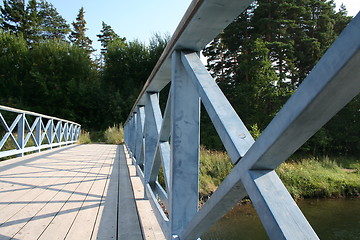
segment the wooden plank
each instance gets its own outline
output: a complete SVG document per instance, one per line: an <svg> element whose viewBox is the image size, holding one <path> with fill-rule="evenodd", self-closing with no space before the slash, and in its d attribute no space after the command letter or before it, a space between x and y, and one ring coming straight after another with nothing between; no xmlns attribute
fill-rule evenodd
<svg viewBox="0 0 360 240"><path fill-rule="evenodd" d="M95 157L98 157L91 160L93 161L97 160L101 162L97 162L93 172L90 172L88 176L89 178L81 182L79 186L75 191L68 199L62 207L58 214L56 215L48 226L38 239L65 239L77 216L83 205L86 198L89 194L89 192L93 185L104 163L101 159L103 159L103 156L99 155ZM83 232L92 231L93 226L88 226L84 225L79 229L78 233ZM94 205L90 207L97 207L100 204L94 204ZM98 199L102 197L97 195Z"/></svg>
<svg viewBox="0 0 360 240"><path fill-rule="evenodd" d="M29 206L29 205L34 206L33 202L40 200L40 202L48 201L48 197L51 197L52 192L60 190L56 185L61 185L67 182L66 175L71 174L68 170L75 166L69 166L68 169L64 169L60 171L55 171L53 175L49 177L45 177L42 183L43 184L37 183L39 185L33 185L32 180L26 179L29 183L25 184L34 187L27 191L13 202L8 204L5 210L4 208L0 217L0 222L3 224L0 224L1 230L3 232L5 231L4 227L9 225L5 223L11 221L9 222L15 221L17 215L21 215L22 211L27 211L23 209ZM17 192L16 195L23 193L21 192ZM47 192L47 191L51 194L43 194ZM36 178L36 175L33 177Z"/></svg>
<svg viewBox="0 0 360 240"><path fill-rule="evenodd" d="M37 239L48 225L49 225L54 216L56 216L61 208L80 184L80 182L84 180L86 176L83 175L82 171L78 171L75 175L69 176L68 180L62 183L62 188L54 194L51 193L54 191L47 191L47 194L46 193L42 195L42 201L45 203L46 195L54 195L51 199L43 205L41 209L37 212L32 211L33 215L31 221L26 224L14 237L21 239ZM90 172L95 163L88 160L92 159L84 159L82 169L86 169ZM68 171L70 175L73 172ZM29 212L32 212L28 209L25 209ZM72 165L69 165L70 168ZM32 209L34 208L32 205Z"/></svg>
<svg viewBox="0 0 360 240"><path fill-rule="evenodd" d="M138 240L143 239L141 227L139 220L131 184L125 156L123 146L121 146L120 151L120 157L119 180L119 204L118 227L118 240Z"/></svg>
<svg viewBox="0 0 360 240"><path fill-rule="evenodd" d="M24 166L27 164L8 163L2 166L13 164L11 168L4 170L7 177L14 176L23 183L29 182L36 186L30 190L26 190L26 195L22 195L11 203L6 209L11 212L2 211L0 217L8 218L0 232L0 239L24 239L28 240L37 239L117 239L137 240L143 239L141 225L140 225L126 161L123 146L107 145L82 145L64 152L56 152L52 154L46 154L44 158L39 157L36 161L32 161L30 166ZM146 226L154 224L151 219L151 208L148 203L148 215L143 215L144 222L148 222ZM44 167L42 172L37 176L34 166ZM151 237L145 239L162 239L156 237L156 232L150 233ZM12 184L4 183L2 191ZM24 174L25 180L20 178L19 174ZM44 180L35 181L38 177ZM34 174L34 181L30 178ZM141 200L143 200L143 188ZM49 174L49 170L54 174Z"/></svg>
<svg viewBox="0 0 360 240"><path fill-rule="evenodd" d="M104 189L108 180L114 158L115 157L111 155L107 155L109 156L104 157L104 161L99 173L85 199L82 206L73 223L70 230L67 235L65 239L72 239L76 240L81 239L91 239L94 227L102 198L104 193ZM85 226L91 227L91 231L80 231Z"/></svg>
<svg viewBox="0 0 360 240"><path fill-rule="evenodd" d="M117 228L118 206L118 188L119 166L119 153L120 147L117 147L116 154L110 178L105 188L105 192L103 196L102 201L99 208L98 217L95 224L93 234L91 239L93 240L97 239L100 240L117 239Z"/></svg>
<svg viewBox="0 0 360 240"><path fill-rule="evenodd" d="M36 235L33 234L35 229L37 229L31 226L35 225L39 226L36 220L40 218L39 212L47 206L51 206L51 209L54 209L54 205L51 203L53 200L63 189L59 189L58 192L51 191L46 191L31 202L25 206L13 216L4 223L1 227L1 232L4 233L19 235L24 235L29 233L25 230L30 229L31 233L30 235L36 239ZM41 226L39 234L43 231L44 227L40 225ZM50 221L49 217L44 220ZM28 239L30 238L25 238Z"/></svg>
<svg viewBox="0 0 360 240"><path fill-rule="evenodd" d="M153 211L149 200L144 198L144 187L140 178L136 174L136 166L132 165L132 161L125 150L124 158L126 155L126 162L128 169L134 197L139 217L140 223L142 227L143 231L143 236L145 240L164 240L166 239L156 218Z"/></svg>

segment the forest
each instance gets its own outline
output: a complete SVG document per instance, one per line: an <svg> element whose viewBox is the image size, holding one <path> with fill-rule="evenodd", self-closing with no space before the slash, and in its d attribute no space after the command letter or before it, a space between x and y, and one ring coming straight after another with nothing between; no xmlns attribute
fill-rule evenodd
<svg viewBox="0 0 360 240"><path fill-rule="evenodd" d="M169 36L159 34L155 34L147 45L136 40L128 41L125 36L118 36L109 25L102 21L102 29L97 36L102 48L98 55L92 47L92 41L86 34L86 12L84 8L80 8L76 19L69 25L52 4L44 0L3 0L0 11L0 105L29 110L78 122L86 131L100 131L125 121L140 91L169 40ZM326 50L351 20L344 5L336 11L334 1L316 0L256 0L246 11L241 14L203 50L208 69L235 109L255 137L259 135L307 75ZM358 155L360 151L360 100L358 95L299 150L302 152L317 155L333 154L338 155ZM207 116L203 113L201 141L207 148L222 150L222 146Z"/></svg>

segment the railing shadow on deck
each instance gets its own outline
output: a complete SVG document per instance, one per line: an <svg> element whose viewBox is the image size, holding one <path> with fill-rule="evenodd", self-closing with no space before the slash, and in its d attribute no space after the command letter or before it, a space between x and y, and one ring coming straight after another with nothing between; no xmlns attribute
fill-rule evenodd
<svg viewBox="0 0 360 240"><path fill-rule="evenodd" d="M150 200L160 225L167 239L193 240L198 238L213 224L248 194L251 199L270 239L319 239L316 234L286 189L274 170L311 137L319 129L360 92L360 14L357 15L329 49L296 91L268 126L256 142L202 63L199 58L198 53L241 12L247 8L251 1L224 0L219 4L214 1L193 1L148 79L133 107L125 124L125 142L144 185L146 196ZM203 104L235 167L201 209L198 208L199 146L200 112L200 101ZM159 103L159 92L169 83L170 89L165 111L161 111ZM161 186L157 180L160 165L164 171L165 187ZM162 207L166 208L167 215Z"/></svg>

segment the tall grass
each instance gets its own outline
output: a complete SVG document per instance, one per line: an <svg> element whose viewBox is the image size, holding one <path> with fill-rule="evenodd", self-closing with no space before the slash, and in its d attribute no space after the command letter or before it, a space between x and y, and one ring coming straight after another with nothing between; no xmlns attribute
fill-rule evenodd
<svg viewBox="0 0 360 240"><path fill-rule="evenodd" d="M221 183L230 172L233 167L233 165L229 157L226 152L218 151L208 150L201 146L200 153L200 167L199 186L200 196L205 198L213 193Z"/></svg>
<svg viewBox="0 0 360 240"><path fill-rule="evenodd" d="M110 144L123 144L124 140L124 130L122 124L118 124L120 125L115 125L112 127L110 127L105 131L104 135L105 139L105 143Z"/></svg>
<svg viewBox="0 0 360 240"><path fill-rule="evenodd" d="M343 168L340 163L339 165L337 160L328 157L318 158L308 158L293 162L285 162L276 170L279 176L290 193L295 199L303 198L344 197L348 196L353 197L360 195L360 174L359 169L353 168ZM352 166L358 166L356 163Z"/></svg>
<svg viewBox="0 0 360 240"><path fill-rule="evenodd" d="M88 144L92 143L90 136L90 133L86 131L81 131L81 133L77 142L79 144Z"/></svg>
<svg viewBox="0 0 360 240"><path fill-rule="evenodd" d="M298 156L282 164L275 170L290 193L295 199L308 198L355 197L360 196L360 163L358 159L349 157L324 157L320 158L310 157L306 158ZM200 178L199 183L200 193L200 197L204 200L213 193L230 172L233 167L229 157L225 152L208 150L201 146L200 157Z"/></svg>

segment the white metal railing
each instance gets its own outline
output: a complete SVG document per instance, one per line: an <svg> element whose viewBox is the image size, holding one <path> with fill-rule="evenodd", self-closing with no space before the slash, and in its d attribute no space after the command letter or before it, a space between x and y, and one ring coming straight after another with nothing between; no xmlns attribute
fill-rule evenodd
<svg viewBox="0 0 360 240"><path fill-rule="evenodd" d="M319 239L286 189L274 170L293 153L354 97L360 92L360 14L355 17L268 126L255 143L251 135L200 60L198 52L220 32L241 12L249 5L252 1L225 0L220 3L214 0L204 1L194 0L150 76L136 102L125 124L125 139L126 145L145 187L146 196L150 201L162 229L167 239L195 240L199 237L238 202L247 195L251 198L267 233L271 239ZM198 206L200 103L203 104L235 167L201 209ZM159 92L169 83L171 84L165 111L162 113L159 102ZM160 185L158 178L160 166L163 170L165 186Z"/></svg>
<svg viewBox="0 0 360 240"><path fill-rule="evenodd" d="M79 139L80 133L81 125L73 122L61 119L32 112L21 110L0 105L0 122L2 127L0 130L1 135L0 148L0 158L6 157L14 155L21 156L28 152L39 152L43 149L51 148L75 143Z"/></svg>

